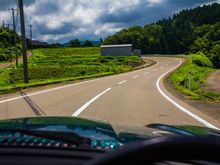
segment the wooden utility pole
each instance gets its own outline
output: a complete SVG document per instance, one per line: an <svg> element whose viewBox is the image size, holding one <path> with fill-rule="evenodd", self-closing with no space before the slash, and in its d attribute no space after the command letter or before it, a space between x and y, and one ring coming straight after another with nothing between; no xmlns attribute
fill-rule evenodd
<svg viewBox="0 0 220 165"><path fill-rule="evenodd" d="M17 48L16 35L16 29L15 20L15 16L14 11L18 9L10 8L12 9L8 9L12 11L13 23L14 37L15 53L16 53L16 67L18 67L18 55Z"/></svg>
<svg viewBox="0 0 220 165"><path fill-rule="evenodd" d="M2 26L4 29L5 27L5 23L3 19Z"/></svg>
<svg viewBox="0 0 220 165"><path fill-rule="evenodd" d="M20 18L21 28L22 44L23 61L24 73L24 83L29 83L28 72L27 57L27 50L26 52L27 48L26 43L25 26L24 15L23 4L23 0L18 0L18 4L20 12Z"/></svg>

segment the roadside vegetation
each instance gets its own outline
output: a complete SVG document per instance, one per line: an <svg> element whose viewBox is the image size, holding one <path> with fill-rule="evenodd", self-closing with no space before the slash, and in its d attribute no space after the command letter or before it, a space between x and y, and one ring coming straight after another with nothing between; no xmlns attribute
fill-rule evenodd
<svg viewBox="0 0 220 165"><path fill-rule="evenodd" d="M169 78L171 81L179 91L183 93L187 98L197 100L204 100L212 102L220 102L220 94L205 91L201 88L201 84L205 83L205 81L209 73L210 73L216 70L213 66L212 62L202 53L199 53L195 54L190 54L187 56L186 63L176 71L174 73L173 72ZM189 82L190 78L191 80L189 85ZM190 76L190 71L191 73L191 79Z"/></svg>
<svg viewBox="0 0 220 165"><path fill-rule="evenodd" d="M33 50L33 56L28 59L28 65L30 84L23 84L23 67L20 63L18 68L14 67L9 68L0 70L0 93L4 93L4 92L17 89L21 89L29 86L33 86L53 83L73 80L77 80L87 78L97 77L101 76L126 72L132 70L132 67L142 64L141 58L136 56L121 56L117 57L109 56L100 56L100 49L97 47L92 47L88 48L67 48L41 49L37 49Z"/></svg>
<svg viewBox="0 0 220 165"><path fill-rule="evenodd" d="M17 47L18 54L21 54L21 43L20 39L17 34L18 33L14 33L14 31L9 29L9 28L4 27L0 27L0 63L7 62L5 61L10 61L15 58L16 54L15 48L15 44L14 35L16 35L16 39L17 43L16 47Z"/></svg>

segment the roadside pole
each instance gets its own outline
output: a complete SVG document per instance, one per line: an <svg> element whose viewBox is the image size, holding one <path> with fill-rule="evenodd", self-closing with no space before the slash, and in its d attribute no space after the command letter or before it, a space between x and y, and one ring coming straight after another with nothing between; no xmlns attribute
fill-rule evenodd
<svg viewBox="0 0 220 165"><path fill-rule="evenodd" d="M12 9L8 9L12 11L13 24L14 36L14 43L15 47L16 59L16 66L18 69L18 54L17 49L16 45L17 47L16 36L16 29L15 20L15 16L14 11L18 9L10 8Z"/></svg>
<svg viewBox="0 0 220 165"><path fill-rule="evenodd" d="M18 4L20 12L20 18L21 28L22 44L22 48L23 60L24 76L24 83L29 83L28 74L27 56L27 53L26 48L27 50L26 41L25 28L24 15L23 4L23 0L18 0Z"/></svg>
<svg viewBox="0 0 220 165"><path fill-rule="evenodd" d="M190 70L189 74L188 83L188 90L191 91L191 82L192 72Z"/></svg>

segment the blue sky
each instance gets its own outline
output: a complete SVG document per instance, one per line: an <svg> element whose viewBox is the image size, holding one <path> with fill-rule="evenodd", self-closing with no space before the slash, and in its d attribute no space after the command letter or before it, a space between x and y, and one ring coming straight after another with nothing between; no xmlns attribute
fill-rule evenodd
<svg viewBox="0 0 220 165"><path fill-rule="evenodd" d="M210 4L215 2L220 3L220 0L24 0L25 7L24 7L26 19L26 24L33 24L33 38L38 40L50 42L65 42L71 39L76 38L83 40L87 39L92 40L99 40L100 37L104 38L126 27L137 25L143 25L154 22L160 19L169 17L183 9L189 8L187 9L193 8L199 5ZM0 0L0 21L5 20L6 23L12 23L11 13L8 10L8 8L17 7L16 0Z"/></svg>

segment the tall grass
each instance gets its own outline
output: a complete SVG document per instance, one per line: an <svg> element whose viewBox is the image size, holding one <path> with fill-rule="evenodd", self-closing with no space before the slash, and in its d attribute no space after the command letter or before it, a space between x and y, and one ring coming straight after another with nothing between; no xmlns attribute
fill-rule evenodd
<svg viewBox="0 0 220 165"><path fill-rule="evenodd" d="M200 53L196 54L192 54L188 55L186 63L183 66L173 73L171 75L169 78L171 81L179 91L186 95L188 98L193 99L203 99L209 101L219 102L220 100L220 94L205 91L201 88L201 84L204 83L209 73L213 72L215 70L211 62L204 54ZM191 82L189 85L189 79L191 79ZM190 77L190 72L191 74L191 78Z"/></svg>
<svg viewBox="0 0 220 165"><path fill-rule="evenodd" d="M51 82L56 82L70 80L79 78L96 77L96 76L120 73L132 70L132 66L140 65L142 61L140 57L134 56L118 56L120 57L106 56L104 57L99 55L100 49L96 47L90 48L64 48L42 49L37 49L33 51L33 56L28 59L28 67L30 84L35 84ZM15 88L18 86L26 86L23 83L23 68L22 64L19 64L19 68L12 67L7 69L0 70L0 90L9 89L10 87Z"/></svg>

